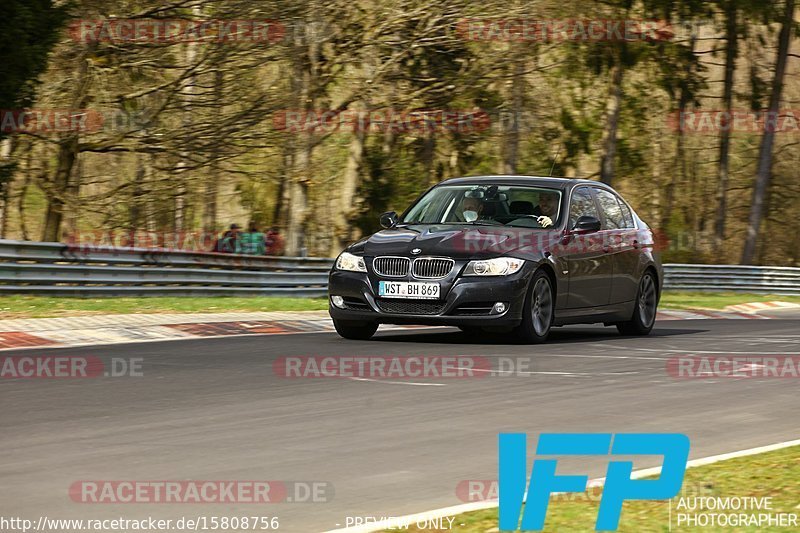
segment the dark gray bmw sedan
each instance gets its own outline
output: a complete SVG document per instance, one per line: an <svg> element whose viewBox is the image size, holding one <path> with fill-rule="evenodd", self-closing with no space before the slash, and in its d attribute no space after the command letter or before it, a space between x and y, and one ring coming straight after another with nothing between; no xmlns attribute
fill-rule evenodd
<svg viewBox="0 0 800 533"><path fill-rule="evenodd" d="M587 180L514 176L484 176L449 179L431 188L399 216L394 211L381 215L382 230L349 246L338 256L329 277L329 309L337 332L347 339L369 339L380 324L456 325L468 334L486 329L512 331L526 342L544 342L553 326L581 323L602 323L616 326L623 335L646 335L653 329L664 276L652 231L617 192L605 184Z"/></svg>

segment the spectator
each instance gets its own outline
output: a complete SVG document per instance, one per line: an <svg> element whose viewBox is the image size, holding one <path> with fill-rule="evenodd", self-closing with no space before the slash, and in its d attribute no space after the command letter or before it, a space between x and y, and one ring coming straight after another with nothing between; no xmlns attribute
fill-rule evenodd
<svg viewBox="0 0 800 533"><path fill-rule="evenodd" d="M217 240L214 247L214 251L220 253L241 253L241 228L238 224L234 223L230 225L230 229L225 232L220 239Z"/></svg>
<svg viewBox="0 0 800 533"><path fill-rule="evenodd" d="M264 255L266 251L266 237L258 228L255 222L251 221L249 225L248 230L241 235L241 253L248 255Z"/></svg>
<svg viewBox="0 0 800 533"><path fill-rule="evenodd" d="M284 251L284 241L280 234L278 228L275 226L271 226L266 235L266 251L267 255L276 256L282 255Z"/></svg>

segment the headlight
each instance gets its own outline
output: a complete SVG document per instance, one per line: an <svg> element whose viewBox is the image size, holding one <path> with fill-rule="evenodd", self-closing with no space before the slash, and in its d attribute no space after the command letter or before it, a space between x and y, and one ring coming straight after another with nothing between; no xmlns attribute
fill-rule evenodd
<svg viewBox="0 0 800 533"><path fill-rule="evenodd" d="M357 256L343 251L337 259L336 264L336 269L346 271L365 272L367 271L363 257Z"/></svg>
<svg viewBox="0 0 800 533"><path fill-rule="evenodd" d="M469 262L465 270L463 275L468 276L499 276L512 274L518 272L524 264L524 260L514 258L503 257L485 260L477 260Z"/></svg>

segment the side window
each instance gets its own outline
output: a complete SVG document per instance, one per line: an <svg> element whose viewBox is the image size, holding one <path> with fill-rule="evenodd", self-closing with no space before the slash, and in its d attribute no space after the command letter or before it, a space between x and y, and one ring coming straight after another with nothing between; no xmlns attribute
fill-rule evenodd
<svg viewBox="0 0 800 533"><path fill-rule="evenodd" d="M634 228L634 224L632 214L630 209L626 203L619 198L617 198L621 208L624 219L626 229L627 228Z"/></svg>
<svg viewBox="0 0 800 533"><path fill-rule="evenodd" d="M621 207L615 195L605 190L600 189L596 189L595 192L602 211L603 211L605 219L605 225L604 229L609 229L609 230L625 228L625 222Z"/></svg>
<svg viewBox="0 0 800 533"><path fill-rule="evenodd" d="M570 206L569 219L569 228L573 228L578 219L583 216L590 216L600 219L595 202L588 187L582 187L577 189L573 192Z"/></svg>

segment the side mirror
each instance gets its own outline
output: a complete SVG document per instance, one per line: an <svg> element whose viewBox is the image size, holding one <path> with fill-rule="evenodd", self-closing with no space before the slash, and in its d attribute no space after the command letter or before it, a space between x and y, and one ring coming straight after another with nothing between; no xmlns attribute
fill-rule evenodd
<svg viewBox="0 0 800 533"><path fill-rule="evenodd" d="M393 211L388 212L384 213L380 216L380 225L384 228L391 228L395 226L398 222L397 213Z"/></svg>
<svg viewBox="0 0 800 533"><path fill-rule="evenodd" d="M599 231L601 227L601 222L596 217L590 216L581 216L576 222L573 231L584 232L590 232Z"/></svg>

